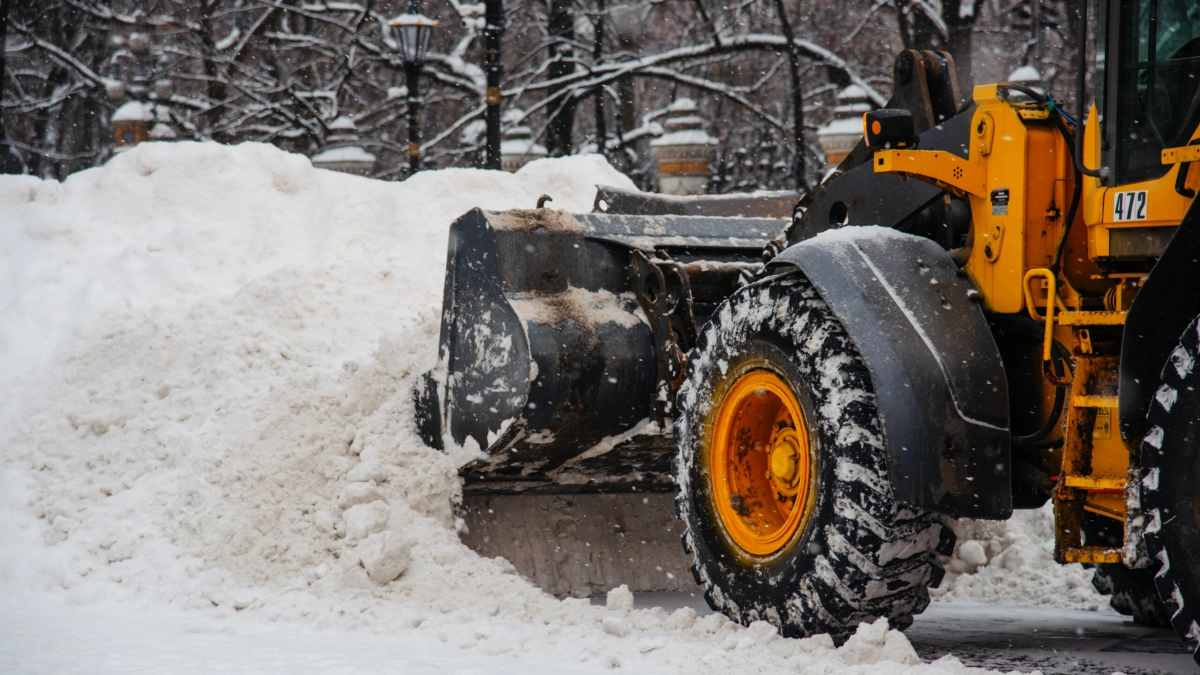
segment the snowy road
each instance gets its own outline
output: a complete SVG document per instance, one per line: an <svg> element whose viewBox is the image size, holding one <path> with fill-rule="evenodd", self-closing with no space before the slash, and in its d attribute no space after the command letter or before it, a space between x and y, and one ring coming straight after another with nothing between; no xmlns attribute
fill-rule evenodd
<svg viewBox="0 0 1200 675"><path fill-rule="evenodd" d="M408 631L394 637L341 631L316 631L294 624L235 620L217 621L199 614L140 610L128 605L106 604L71 606L51 595L16 595L0 606L0 671L10 675L171 673L178 675L217 673L371 675L375 673L449 673L458 675L553 672L566 674L600 672L602 666L538 662L488 652L473 645L442 642L434 632ZM965 664L1002 670L1041 671L1046 675L1125 673L1129 675L1170 674L1192 675L1198 671L1185 647L1167 630L1153 630L1134 626L1115 613L1013 607L967 603L934 603L906 633L919 654L927 662L952 653ZM686 605L707 614L703 600L684 594L647 594L637 597L638 607L662 607L670 612Z"/></svg>
<svg viewBox="0 0 1200 675"><path fill-rule="evenodd" d="M1040 670L1046 675L1123 672L1127 675L1174 674L1194 674L1200 671L1191 658L1191 649L1179 640L1172 629L1154 629L1134 625L1121 615L1108 610L1097 612L1057 609L1027 608L966 603L934 603L905 633L923 660L931 660L952 652L966 664L1002 670Z"/></svg>
<svg viewBox="0 0 1200 675"><path fill-rule="evenodd" d="M1180 641L1171 629L1155 629L1136 626L1117 613L1106 610L1097 612L1059 609L1032 608L974 603L934 603L904 632L922 659L928 662L952 653L966 665L1002 670L1040 671L1045 675L1076 675L1120 672L1126 675L1194 675L1200 671L1191 658L1191 649ZM700 596L680 593L637 595L635 602L638 608L662 607L668 611L689 605L701 614L711 612Z"/></svg>

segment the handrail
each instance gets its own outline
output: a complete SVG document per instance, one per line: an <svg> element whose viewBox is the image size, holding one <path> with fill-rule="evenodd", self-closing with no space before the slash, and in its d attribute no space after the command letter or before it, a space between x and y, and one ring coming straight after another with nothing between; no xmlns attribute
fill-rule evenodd
<svg viewBox="0 0 1200 675"><path fill-rule="evenodd" d="M1050 382L1056 385L1068 384L1071 380L1069 368L1062 377L1054 373L1052 360L1053 334L1055 319L1055 311L1066 312L1066 307L1057 293L1057 276L1048 268L1034 268L1026 272L1023 281L1023 290L1027 312L1036 321L1044 322L1045 327L1043 340L1042 367L1044 377ZM1040 314L1037 310L1030 280L1038 277L1045 279L1047 291L1047 301L1045 315Z"/></svg>

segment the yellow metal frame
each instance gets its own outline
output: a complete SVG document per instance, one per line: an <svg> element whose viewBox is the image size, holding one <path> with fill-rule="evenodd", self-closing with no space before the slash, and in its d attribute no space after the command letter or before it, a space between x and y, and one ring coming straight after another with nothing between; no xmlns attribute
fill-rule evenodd
<svg viewBox="0 0 1200 675"><path fill-rule="evenodd" d="M1162 163L1175 165L1158 179L1109 188L1093 177L1084 178L1080 206L1073 225L1063 222L1075 179L1073 149L1051 123L1049 110L1041 106L1009 102L994 84L974 89L976 108L972 121L968 160L944 151L890 150L874 154L874 171L921 179L969 200L973 219L965 272L982 295L985 311L996 314L1026 313L1044 328L1041 351L1043 377L1052 384L1072 388L1065 407L1065 427L1057 487L1053 494L1056 512L1056 557L1063 562L1120 562L1122 550L1081 546L1080 523L1084 510L1121 520L1126 517L1123 491L1128 483L1130 451L1117 433L1119 357L1113 350L1114 329L1124 324L1128 305L1141 286L1136 275L1106 272L1094 262L1109 256L1109 232L1119 229L1177 226L1192 200L1176 190L1177 173L1200 159L1200 144L1163 150ZM1145 221L1115 221L1113 206L1117 193L1146 190L1148 203ZM1101 152L1097 118L1094 106L1083 132L1085 165L1096 166ZM1052 364L1055 341L1070 345L1074 373L1055 374ZM1200 191L1200 169L1188 174L1185 186ZM1107 311L1094 311L1084 297L1103 298ZM1045 401L1046 384L1022 394ZM1064 244L1059 268L1052 264L1060 239Z"/></svg>
<svg viewBox="0 0 1200 675"><path fill-rule="evenodd" d="M1120 563L1124 559L1121 550L1098 547L1094 547L1083 546L1067 551L1060 562L1069 563L1087 563L1091 564L1114 563Z"/></svg>
<svg viewBox="0 0 1200 675"><path fill-rule="evenodd" d="M1043 362L1051 361L1056 309L1065 314L1067 310L1058 295L1057 290L1058 281L1056 276L1050 269L1038 268L1026 272L1023 282L1023 287L1025 294L1025 305L1028 313L1034 321L1043 323L1045 327L1042 358ZM1044 315L1039 313L1035 304L1034 294L1029 282L1037 278L1042 278L1047 292L1047 301Z"/></svg>
<svg viewBox="0 0 1200 675"><path fill-rule="evenodd" d="M982 198L985 194L985 172L981 167L948 152L924 150L887 150L875 152L875 173L893 173L920 178L961 196L971 195Z"/></svg>
<svg viewBox="0 0 1200 675"><path fill-rule="evenodd" d="M1191 145L1187 146L1164 149L1161 153L1161 163L1165 165L1170 165L1182 163L1188 163L1196 161L1200 161L1200 145Z"/></svg>
<svg viewBox="0 0 1200 675"><path fill-rule="evenodd" d="M1121 477L1065 476L1062 481L1062 484L1071 488L1078 488L1090 490L1124 490L1127 483L1127 478Z"/></svg>

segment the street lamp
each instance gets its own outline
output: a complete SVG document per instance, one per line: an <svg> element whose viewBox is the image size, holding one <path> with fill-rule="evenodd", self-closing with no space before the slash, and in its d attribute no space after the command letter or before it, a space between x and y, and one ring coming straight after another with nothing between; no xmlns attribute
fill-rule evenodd
<svg viewBox="0 0 1200 675"><path fill-rule="evenodd" d="M503 69L500 58L501 46L501 38L505 28L503 0L485 0L485 62L484 69L487 77L486 102L486 168L494 170L502 168L501 135L501 94L500 85Z"/></svg>
<svg viewBox="0 0 1200 675"><path fill-rule="evenodd" d="M503 69L501 62L501 41L505 28L503 0L484 0L480 2L463 2L449 0L461 17L463 27L470 31L480 31L484 39L484 58L483 69L486 74L485 110L484 127L486 131L484 169L499 170L505 165L502 160L501 101L502 95L500 86Z"/></svg>
<svg viewBox="0 0 1200 675"><path fill-rule="evenodd" d="M420 158L419 75L424 62L432 29L439 22L418 12L415 0L410 0L408 11L396 17L389 22L396 30L406 76L407 96L410 174L420 170Z"/></svg>

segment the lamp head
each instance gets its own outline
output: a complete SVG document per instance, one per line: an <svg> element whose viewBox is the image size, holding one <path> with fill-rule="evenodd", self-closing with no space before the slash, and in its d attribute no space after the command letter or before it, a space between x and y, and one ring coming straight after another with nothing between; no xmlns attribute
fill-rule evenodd
<svg viewBox="0 0 1200 675"><path fill-rule="evenodd" d="M433 27L438 25L439 21L425 16L417 12L415 6L410 4L410 11L396 17L389 22L395 29L400 46L401 56L405 64L420 66L424 64L431 32Z"/></svg>

